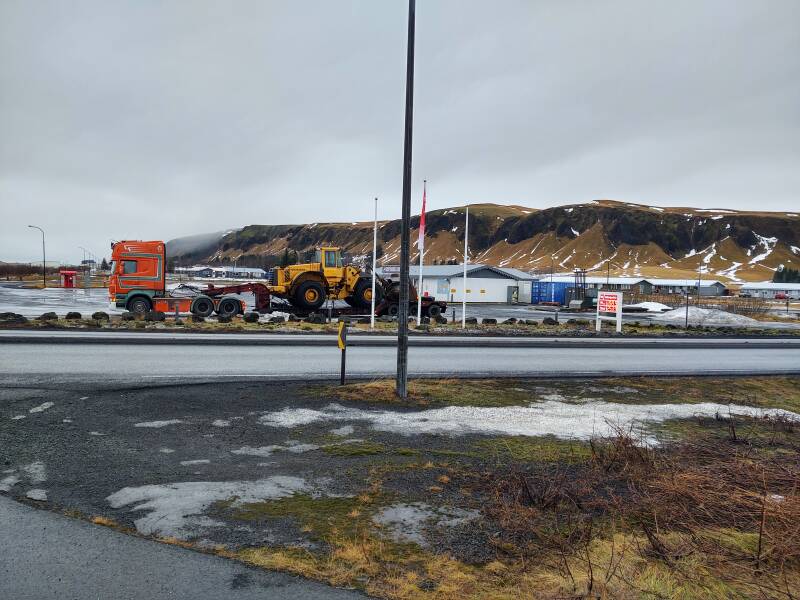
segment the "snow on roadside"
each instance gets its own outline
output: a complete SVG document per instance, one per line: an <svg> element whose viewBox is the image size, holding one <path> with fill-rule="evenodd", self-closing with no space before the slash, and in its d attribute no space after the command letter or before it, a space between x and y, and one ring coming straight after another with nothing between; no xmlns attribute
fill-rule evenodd
<svg viewBox="0 0 800 600"><path fill-rule="evenodd" d="M732 413L749 416L782 416L800 420L800 414L780 409L768 409L714 403L634 405L592 400L577 404L554 400L549 400L525 406L493 407L454 406L410 412L348 408L334 402L322 409L294 408L288 407L280 411L264 413L259 419L260 424L272 427L287 428L319 422L344 421L366 422L376 430L405 435L432 434L464 435L472 433L533 436L551 435L564 439L587 439L614 434L617 428L643 430L646 425L655 424L672 419Z"/></svg>
<svg viewBox="0 0 800 600"><path fill-rule="evenodd" d="M666 311L672 310L672 307L658 302L639 302L641 303L624 305L623 307L623 311L627 308L644 309L648 312L659 313Z"/></svg>
<svg viewBox="0 0 800 600"><path fill-rule="evenodd" d="M273 476L265 479L252 481L204 482L181 482L158 485L147 485L136 487L126 487L105 498L111 507L116 509L131 505L130 511L148 511L145 515L134 521L137 531L146 535L155 534L183 539L196 535L198 529L225 525L202 514L216 502L234 499L233 506L288 497L298 492L313 493L318 491L316 487L310 485L302 478L290 476Z"/></svg>
<svg viewBox="0 0 800 600"><path fill-rule="evenodd" d="M718 325L749 326L758 326L760 322L749 317L715 309L706 309L694 306L688 307L688 321L690 325ZM653 319L670 323L684 324L686 320L687 310L684 306L660 314Z"/></svg>

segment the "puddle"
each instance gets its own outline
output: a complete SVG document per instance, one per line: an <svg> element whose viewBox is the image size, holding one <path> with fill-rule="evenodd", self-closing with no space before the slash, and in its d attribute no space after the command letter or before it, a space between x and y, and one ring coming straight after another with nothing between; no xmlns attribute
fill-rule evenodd
<svg viewBox="0 0 800 600"><path fill-rule="evenodd" d="M373 517L373 521L384 528L391 538L400 542L412 542L423 546L427 545L424 533L426 528L434 526L452 526L472 520L479 516L479 512L455 508L443 507L434 508L424 503L417 503L405 504L399 503L384 508Z"/></svg>
<svg viewBox="0 0 800 600"><path fill-rule="evenodd" d="M184 421L177 419L170 419L172 420L153 421L136 423L133 427L142 428L160 428L172 425L183 423Z"/></svg>
<svg viewBox="0 0 800 600"><path fill-rule="evenodd" d="M138 532L147 535L155 534L185 539L195 536L204 528L223 526L222 522L216 521L202 514L216 502L234 499L233 506L287 497L297 493L314 493L318 490L301 478L290 476L273 476L268 478L252 481L206 482L182 482L160 485L148 485L137 487L126 487L107 497L110 506L115 509L130 506L129 511L145 511L145 515L134 521Z"/></svg>
<svg viewBox="0 0 800 600"><path fill-rule="evenodd" d="M261 414L258 421L265 426L286 428L326 421L357 421L369 423L373 429L404 435L427 434L462 435L476 433L533 436L551 435L564 439L589 439L593 437L612 435L619 428L642 427L672 419L733 414L757 417L778 416L800 419L800 415L781 409L768 409L713 403L632 405L593 400L578 404L550 400L525 406L494 407L465 407L455 406L411 412L349 408L333 403L320 410L303 408L286 408L280 411Z"/></svg>

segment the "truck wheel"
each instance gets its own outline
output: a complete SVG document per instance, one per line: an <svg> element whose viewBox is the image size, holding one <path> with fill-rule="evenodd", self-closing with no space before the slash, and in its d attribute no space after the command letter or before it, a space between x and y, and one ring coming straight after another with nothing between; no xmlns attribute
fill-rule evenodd
<svg viewBox="0 0 800 600"><path fill-rule="evenodd" d="M216 311L219 316L232 317L239 313L240 309L240 305L237 299L230 297L223 297L218 304Z"/></svg>
<svg viewBox="0 0 800 600"><path fill-rule="evenodd" d="M391 304L387 309L387 313L390 317L394 317L398 316L399 312L399 305L395 304Z"/></svg>
<svg viewBox="0 0 800 600"><path fill-rule="evenodd" d="M309 280L301 283L297 288L294 295L294 304L299 308L311 310L316 310L324 304L325 300L325 291L321 283L313 280Z"/></svg>
<svg viewBox="0 0 800 600"><path fill-rule="evenodd" d="M371 280L361 279L357 285L353 297L353 303L352 305L358 308L368 308L371 306L372 296L372 287ZM375 301L376 307L382 300L382 288L376 284L375 293Z"/></svg>
<svg viewBox="0 0 800 600"><path fill-rule="evenodd" d="M151 310L152 306L150 299L144 296L136 296L128 301L126 307L129 312L136 314L145 314Z"/></svg>
<svg viewBox="0 0 800 600"><path fill-rule="evenodd" d="M213 313L214 309L213 301L208 296L198 296L191 304L190 312L194 315L202 317L208 317Z"/></svg>
<svg viewBox="0 0 800 600"><path fill-rule="evenodd" d="M437 304L430 304L427 308L427 314L430 318L434 319L440 316L442 311L440 306Z"/></svg>

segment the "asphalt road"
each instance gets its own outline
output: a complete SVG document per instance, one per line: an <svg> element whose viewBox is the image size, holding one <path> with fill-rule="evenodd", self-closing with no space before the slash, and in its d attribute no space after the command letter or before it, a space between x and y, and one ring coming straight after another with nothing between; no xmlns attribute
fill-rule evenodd
<svg viewBox="0 0 800 600"><path fill-rule="evenodd" d="M362 594L334 588L285 574L248 568L235 562L177 547L157 544L85 522L29 507L0 496L0 539L4 543L0 555L0 598L18 600L72 599L161 600L229 599L234 600L294 600L300 598L312 600L338 600L364 598Z"/></svg>
<svg viewBox="0 0 800 600"><path fill-rule="evenodd" d="M89 385L142 385L180 381L194 382L251 379L308 379L337 377L340 365L340 353L334 345L320 346L161 345L59 344L22 343L0 344L0 384L11 385L49 384L71 382ZM411 347L409 354L409 374L413 376L538 377L613 375L783 374L800 372L800 345L788 344L784 347L669 347L633 348L608 344L599 346L537 348L511 347ZM395 372L396 350L392 347L356 347L347 349L348 375L366 378L390 376Z"/></svg>

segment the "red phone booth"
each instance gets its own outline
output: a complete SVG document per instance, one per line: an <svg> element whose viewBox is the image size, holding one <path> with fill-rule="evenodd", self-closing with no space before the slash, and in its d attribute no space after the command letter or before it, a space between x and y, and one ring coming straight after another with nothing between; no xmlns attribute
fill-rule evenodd
<svg viewBox="0 0 800 600"><path fill-rule="evenodd" d="M60 270L59 272L61 279L61 284L63 288L75 288L75 279L78 271L72 270Z"/></svg>

